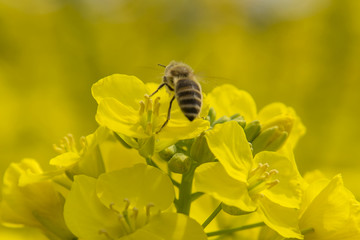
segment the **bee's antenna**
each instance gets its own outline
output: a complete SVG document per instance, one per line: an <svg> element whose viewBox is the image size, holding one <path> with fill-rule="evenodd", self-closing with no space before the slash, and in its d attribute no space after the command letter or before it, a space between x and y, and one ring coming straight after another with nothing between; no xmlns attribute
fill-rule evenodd
<svg viewBox="0 0 360 240"><path fill-rule="evenodd" d="M165 68L166 68L166 65L160 64L157 65Z"/></svg>

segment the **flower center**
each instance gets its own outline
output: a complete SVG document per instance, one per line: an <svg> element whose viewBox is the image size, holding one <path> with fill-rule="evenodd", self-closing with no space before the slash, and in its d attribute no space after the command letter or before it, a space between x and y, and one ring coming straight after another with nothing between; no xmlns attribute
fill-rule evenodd
<svg viewBox="0 0 360 240"><path fill-rule="evenodd" d="M151 135L154 131L155 127L157 126L159 113L160 105L160 97L157 97L154 101L146 94L145 93L144 100L145 101L140 101L140 107L139 112L140 124L143 128L145 133L149 135Z"/></svg>
<svg viewBox="0 0 360 240"><path fill-rule="evenodd" d="M53 144L53 147L56 152L60 154L68 152L72 152L77 153L80 155L82 155L85 151L87 147L87 142L85 137L83 136L81 137L79 142L80 142L81 147L79 151L76 145L76 142L73 135L69 133L61 139L59 144Z"/></svg>
<svg viewBox="0 0 360 240"><path fill-rule="evenodd" d="M259 163L258 167L252 170L249 175L248 180L248 189L250 196L254 199L255 199L262 196L261 192L265 190L265 189L269 189L276 185L280 182L277 178L276 180L276 175L278 174L278 170L275 169L269 170L269 166L270 167L268 163L263 164Z"/></svg>
<svg viewBox="0 0 360 240"><path fill-rule="evenodd" d="M110 204L109 208L117 214L119 222L119 228L121 231L121 236L119 237L123 236L128 235L136 231L137 229L142 227L147 224L150 220L151 216L151 209L155 205L152 203L147 204L144 208L145 209L139 209L135 207L130 208L131 204L131 203L128 199L124 199L125 205L124 210L120 212L119 210L114 209L114 203ZM99 234L101 234L105 235L108 239L113 239L108 233L105 229L101 229L100 231L99 229Z"/></svg>

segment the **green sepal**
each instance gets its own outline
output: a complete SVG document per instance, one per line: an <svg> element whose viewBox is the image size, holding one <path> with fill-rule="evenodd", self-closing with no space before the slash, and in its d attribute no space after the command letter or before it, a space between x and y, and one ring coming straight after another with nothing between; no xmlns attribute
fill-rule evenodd
<svg viewBox="0 0 360 240"><path fill-rule="evenodd" d="M130 149L133 147L127 143L118 133L114 132L114 135L117 140L126 148Z"/></svg>
<svg viewBox="0 0 360 240"><path fill-rule="evenodd" d="M208 144L206 140L205 135L203 132L200 136L195 139L192 145L190 153L190 157L195 161L200 164L207 162L211 162L215 160L215 156L214 155L209 148Z"/></svg>
<svg viewBox="0 0 360 240"><path fill-rule="evenodd" d="M249 214L255 212L253 211L249 211L251 212L245 211L244 211L234 206L232 206L222 203L221 206L223 211L231 215L232 215L236 216Z"/></svg>
<svg viewBox="0 0 360 240"><path fill-rule="evenodd" d="M140 155L144 157L145 158L150 158L154 154L155 146L155 137L153 134L151 137L144 139L140 139L138 140L139 146L139 151Z"/></svg>

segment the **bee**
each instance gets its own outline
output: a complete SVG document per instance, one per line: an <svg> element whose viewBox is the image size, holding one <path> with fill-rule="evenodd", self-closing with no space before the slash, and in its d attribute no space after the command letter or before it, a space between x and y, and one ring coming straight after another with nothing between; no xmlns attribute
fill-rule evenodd
<svg viewBox="0 0 360 240"><path fill-rule="evenodd" d="M187 119L191 121L198 117L201 110L202 104L202 95L201 86L197 80L193 71L191 67L186 64L180 62L172 61L166 66L158 64L166 68L165 69L162 83L159 86L150 96L150 97L157 93L161 88L165 86L169 92L175 92L170 102L169 106L166 120L157 133L159 133L166 125L170 119L170 115L173 101L174 101L175 97L181 110Z"/></svg>

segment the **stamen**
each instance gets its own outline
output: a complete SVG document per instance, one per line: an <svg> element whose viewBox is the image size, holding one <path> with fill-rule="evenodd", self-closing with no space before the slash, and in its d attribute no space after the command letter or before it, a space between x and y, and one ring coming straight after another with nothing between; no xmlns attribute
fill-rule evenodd
<svg viewBox="0 0 360 240"><path fill-rule="evenodd" d="M147 123L146 126L145 133L149 135L151 135L152 131L152 128L153 126L151 122Z"/></svg>
<svg viewBox="0 0 360 240"><path fill-rule="evenodd" d="M157 97L154 102L154 106L153 113L155 116L159 116L160 102L159 104L160 98L161 97Z"/></svg>
<svg viewBox="0 0 360 240"><path fill-rule="evenodd" d="M85 136L81 136L79 140L81 148L80 153L79 151L80 156L84 156L87 151L88 147L88 142L87 144L86 138Z"/></svg>
<svg viewBox="0 0 360 240"><path fill-rule="evenodd" d="M62 148L58 146L55 144L53 144L53 148L55 151L56 152L60 154L67 152Z"/></svg>
<svg viewBox="0 0 360 240"><path fill-rule="evenodd" d="M252 197L253 201L255 201L264 197L264 194L260 193L256 193L258 194L253 194Z"/></svg>
<svg viewBox="0 0 360 240"><path fill-rule="evenodd" d="M125 207L125 211L127 211L130 205L130 202L128 198L125 198L124 201L126 203Z"/></svg>
<svg viewBox="0 0 360 240"><path fill-rule="evenodd" d="M133 218L136 220L137 217L139 212L138 208L134 207L133 210Z"/></svg>
<svg viewBox="0 0 360 240"><path fill-rule="evenodd" d="M114 240L113 239L108 233L105 229L101 229L100 231L99 229L99 234L101 235L105 235L108 239Z"/></svg>
<svg viewBox="0 0 360 240"><path fill-rule="evenodd" d="M154 205L153 203L150 203L146 205L146 223L148 223L150 219L150 208L155 206Z"/></svg>
<svg viewBox="0 0 360 240"><path fill-rule="evenodd" d="M268 190L269 189L280 183L280 180L276 179L274 181L266 183L266 185L268 186Z"/></svg>
<svg viewBox="0 0 360 240"><path fill-rule="evenodd" d="M140 116L144 114L145 109L145 105L144 101L140 101L140 105L139 114Z"/></svg>
<svg viewBox="0 0 360 240"><path fill-rule="evenodd" d="M116 204L114 203L110 203L109 206L110 210L111 210L117 213L118 214L119 214L121 213L112 207Z"/></svg>
<svg viewBox="0 0 360 240"><path fill-rule="evenodd" d="M134 230L134 228L133 228L129 218L127 209L123 211L123 216L122 214L124 221L125 219L125 221L129 228L130 232L133 232Z"/></svg>
<svg viewBox="0 0 360 240"><path fill-rule="evenodd" d="M69 133L69 134L66 135L66 138L69 144L69 148L72 150L70 151L77 152L76 145L76 141L75 143L74 137L73 135Z"/></svg>
<svg viewBox="0 0 360 240"><path fill-rule="evenodd" d="M72 151L72 147L70 145L70 141L68 137L66 135L63 139L65 149L68 151Z"/></svg>
<svg viewBox="0 0 360 240"><path fill-rule="evenodd" d="M280 172L276 169L273 169L269 171L269 175L272 176L276 175Z"/></svg>
<svg viewBox="0 0 360 240"><path fill-rule="evenodd" d="M131 231L131 230L128 224L122 215L119 215L118 219L120 223L121 228L125 233L126 235L132 232Z"/></svg>

